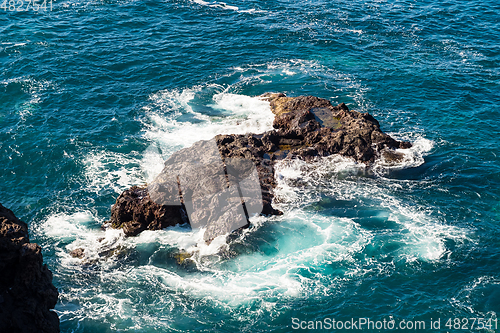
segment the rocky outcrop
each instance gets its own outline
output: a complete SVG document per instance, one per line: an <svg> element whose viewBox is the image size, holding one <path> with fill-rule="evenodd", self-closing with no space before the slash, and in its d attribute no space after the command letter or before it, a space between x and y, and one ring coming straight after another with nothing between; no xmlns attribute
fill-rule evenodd
<svg viewBox="0 0 500 333"><path fill-rule="evenodd" d="M334 106L327 100L311 96L287 97L283 94L265 94L260 97L269 101L274 117L273 130L261 134L229 135L218 135L212 140L198 142L173 154L165 163L164 169L152 184L132 187L121 194L112 208L111 225L116 228L123 228L127 236L135 235L144 230L158 230L178 223L189 222L194 227L206 227L205 240L209 241L217 236L248 225L248 217L254 213L277 215L282 213L272 207L273 189L276 185L274 177L274 163L279 160L297 158L309 161L318 157L336 154L352 158L361 163L370 164L384 154L395 160L401 156L395 149L411 148L411 143L398 141L381 131L378 121L369 114L349 110L345 104Z"/></svg>
<svg viewBox="0 0 500 333"><path fill-rule="evenodd" d="M179 201L179 205L160 205L151 199L148 190L146 186L134 186L123 192L118 198L111 211L111 226L114 228L123 228L125 234L129 236L137 234L145 230L159 230L171 226L188 222L187 217L185 217L185 211Z"/></svg>
<svg viewBox="0 0 500 333"><path fill-rule="evenodd" d="M43 262L40 246L29 242L28 229L26 224L17 218L11 211L0 204L0 332L23 332L36 333L41 332L48 333L59 332L59 320L57 314L50 310L54 308L58 298L58 291L52 283L52 274Z"/></svg>

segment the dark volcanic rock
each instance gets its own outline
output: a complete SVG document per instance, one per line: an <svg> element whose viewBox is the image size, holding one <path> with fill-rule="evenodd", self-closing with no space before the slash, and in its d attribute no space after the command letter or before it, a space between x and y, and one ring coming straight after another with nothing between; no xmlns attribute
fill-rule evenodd
<svg viewBox="0 0 500 333"><path fill-rule="evenodd" d="M0 204L0 328L0 332L42 332L46 333L59 332L59 320L57 314L49 310L54 308L58 298L58 292L52 283L52 274L43 262L40 246L29 242L28 229L24 222L16 218L12 212Z"/></svg>
<svg viewBox="0 0 500 333"><path fill-rule="evenodd" d="M171 205L159 205L150 198L147 187L134 186L123 192L118 198L111 211L111 226L114 228L122 228L127 236L136 235L145 230L160 230L167 227L187 222L185 215L182 205L173 206Z"/></svg>
<svg viewBox="0 0 500 333"><path fill-rule="evenodd" d="M134 187L122 193L112 209L111 223L113 227L122 227L127 235L135 235L146 229L154 230L189 221L192 227L207 227L204 239L209 241L217 236L248 225L248 217L254 213L277 215L282 213L272 208L273 189L276 185L274 177L274 163L282 159L299 158L307 161L322 156L337 154L352 158L361 163L369 164L381 156L398 156L394 149L411 147L411 143L397 141L381 131L379 123L369 114L349 110L345 104L334 106L327 100L311 96L287 97L283 94L265 94L260 97L268 100L275 117L273 124L274 129L263 134L219 135L212 140L198 142L173 154L165 163L165 167L155 181L147 187Z"/></svg>

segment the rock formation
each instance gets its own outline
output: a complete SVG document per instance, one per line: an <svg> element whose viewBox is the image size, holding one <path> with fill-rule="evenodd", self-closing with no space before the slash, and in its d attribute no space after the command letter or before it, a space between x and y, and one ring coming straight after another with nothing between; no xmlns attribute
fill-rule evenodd
<svg viewBox="0 0 500 333"><path fill-rule="evenodd" d="M339 154L367 164L384 155L389 159L396 160L402 157L395 149L411 148L411 143L397 141L381 131L379 123L369 114L349 110L345 104L334 106L327 100L311 96L287 97L283 94L265 94L260 97L268 100L275 116L272 130L261 134L229 135L218 135L212 140L198 142L173 154L166 162L163 170L153 183L146 186L134 186L121 194L112 208L110 224L115 228L123 228L127 236L136 235L144 230L157 230L180 223L189 222L192 227L206 227L204 238L207 242L218 236L248 225L248 217L254 213L277 215L282 213L272 207L273 189L276 185L274 177L274 162L283 159L299 158L309 161L318 157Z"/></svg>
<svg viewBox="0 0 500 333"><path fill-rule="evenodd" d="M58 298L58 291L52 283L52 274L43 262L40 246L29 242L28 229L27 224L15 217L12 211L0 205L0 332L9 332L50 333L59 332L59 320L57 314L49 310L54 308Z"/></svg>

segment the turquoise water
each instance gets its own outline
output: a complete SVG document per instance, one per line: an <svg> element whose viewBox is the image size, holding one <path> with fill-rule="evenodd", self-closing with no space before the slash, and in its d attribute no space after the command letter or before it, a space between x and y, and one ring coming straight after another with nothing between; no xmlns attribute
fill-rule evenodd
<svg viewBox="0 0 500 333"><path fill-rule="evenodd" d="M299 322L369 318L373 321L425 321L425 331L464 332L457 326L444 326L450 318L492 319L493 325L481 332L500 332L494 325L500 310L500 150L498 146L500 110L500 5L494 1L443 2L419 1L319 1L295 2L231 1L54 1L52 11L11 12L0 9L0 201L30 225L31 240L41 244L61 297L56 307L63 332L293 332L295 317ZM269 105L253 97L268 91L280 91L292 96L312 94L375 116L385 131L415 144L404 163L392 167L380 162L371 170L334 156L309 165L296 161L278 166L277 205L286 213L282 217L254 218L252 228L228 245L221 242L195 248L203 234L183 226L124 239L119 231L103 231L98 227L109 218L111 205L124 188L151 180L161 169L162 161L176 150L220 133L263 132L271 127ZM89 258L83 263L67 252L82 246ZM179 264L176 255L181 249L193 253L193 260ZM441 319L441 330L431 329L430 322Z"/></svg>

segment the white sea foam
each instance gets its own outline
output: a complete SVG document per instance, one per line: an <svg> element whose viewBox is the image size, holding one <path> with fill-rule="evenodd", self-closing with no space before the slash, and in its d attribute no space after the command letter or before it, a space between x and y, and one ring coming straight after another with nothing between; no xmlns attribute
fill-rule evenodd
<svg viewBox="0 0 500 333"><path fill-rule="evenodd" d="M80 260L71 257L69 253L73 250L79 248L84 250L85 257L86 261L102 259L102 255L114 249L123 244L124 238L124 234L122 230L114 229L109 229L105 231L95 227L98 223L93 214L88 211L82 211L72 214L59 213L50 216L40 227L45 235L50 237L58 243L67 244L63 247L58 249L58 254L61 258L63 265L73 265L78 264Z"/></svg>
<svg viewBox="0 0 500 333"><path fill-rule="evenodd" d="M497 303L500 295L500 281L498 277L485 275L487 276L480 276L475 278L468 283L452 298L449 301L453 306L465 312L472 314L476 317L487 318L498 318L499 313L492 311L485 312L483 311L478 311L478 307L474 304L486 304L485 308L495 308L495 303Z"/></svg>
<svg viewBox="0 0 500 333"><path fill-rule="evenodd" d="M230 10L235 11L241 13L264 13L267 11L252 9L241 9L236 6L226 4L228 3L217 1L213 1L195 0L191 0L192 2L196 4L213 8L217 8L225 10Z"/></svg>
<svg viewBox="0 0 500 333"><path fill-rule="evenodd" d="M141 184L145 182L145 172L147 175L148 167L155 168L155 165L148 164L144 165L144 173L140 166L140 154L133 152L129 155L102 150L100 151L96 150L88 154L82 161L85 169L86 188L91 192L98 193L105 189L110 189L117 193L120 193L127 188L133 185ZM155 158L151 154L147 151L146 156Z"/></svg>
<svg viewBox="0 0 500 333"><path fill-rule="evenodd" d="M373 236L350 219L336 219L308 216L299 211L289 212L287 219L281 222L277 230L282 244L280 252L273 256L266 256L258 252L239 256L235 259L230 269L222 269L210 261L203 260L203 256L212 256L217 252L212 250L205 252L201 249L197 258L197 266L203 273L182 274L153 265L140 266L128 271L127 278L129 282L152 281L160 280L164 289L198 298L208 298L213 302L231 306L250 304L264 300L269 305L275 303L277 299L301 297L312 293L321 294L329 294L330 282L327 286L321 282L320 274L308 276L314 270L320 271L323 265L346 261L357 267L353 256L360 252L370 241ZM296 230L305 230L309 233L308 240L288 239L287 231ZM147 236L149 242L151 236L163 243L165 239L175 239L168 233L178 234L176 230L168 230L159 236L151 234ZM225 244L222 239L221 242L214 241L209 247L219 248ZM195 238L196 234L188 233L191 239Z"/></svg>
<svg viewBox="0 0 500 333"><path fill-rule="evenodd" d="M164 125L166 121L170 120L175 117L180 115L183 112L187 112L192 114L197 118L201 120L208 120L209 118L203 114L194 112L189 103L192 101L196 93L202 91L202 86L196 86L189 89L185 89L181 91L175 90L167 90L161 91L150 96L151 104L145 107L145 111L152 109L162 112L160 117L154 120L159 120L161 125Z"/></svg>
<svg viewBox="0 0 500 333"><path fill-rule="evenodd" d="M210 117L199 112L195 112L190 104L197 92L202 92L202 88L185 89L180 93L176 91L163 91L160 98L157 94L152 97L154 104L146 108L149 118L154 121L147 125L149 131L145 133L147 138L154 137L154 130L159 131L161 136L172 133L169 139L178 138L172 143L187 146L199 140L211 138L218 134L227 134L231 133L240 134L251 132L259 133L272 128L272 114L269 103L254 97L229 93L225 91L213 94L212 101L205 106L225 111L223 116ZM191 113L202 123L196 123L187 121L178 123L177 119L184 113ZM213 85L208 85L206 89L212 89ZM183 135L179 138L180 130ZM167 119L163 118L167 112ZM192 133L195 128L197 133Z"/></svg>
<svg viewBox="0 0 500 333"><path fill-rule="evenodd" d="M314 276L304 276L304 272L316 270L326 262L333 263L347 260L353 262L352 256L364 248L370 242L371 234L349 219L333 219L307 216L304 212L296 211L289 213L286 219L278 227L277 231L283 244L280 252L273 256L267 256L257 252L238 256L229 270L218 266L216 262L204 260L205 257L213 257L225 243L224 238L216 239L209 245L200 246L199 241L203 236L203 230L191 231L182 227L175 227L160 231L145 231L136 237L124 238L122 232L118 230L103 231L92 227L94 216L87 211L70 215L60 214L51 217L44 223L44 229L47 235L68 242L64 249L58 252L63 268L70 270L82 263L94 260L101 262L100 277L100 291L91 299L76 285L72 291L63 292L62 297L67 301L76 300L82 307L81 312L86 314L91 311L96 318L118 313L126 318L139 306L130 300L119 297L114 290L115 286L134 286L138 294L142 293L141 288L154 288L156 293L162 289L175 292L190 297L205 298L216 304L233 307L258 303L272 310L277 300L290 297L300 297L315 293L327 294L331 285L330 281L327 286ZM187 250L193 255L200 273L180 274L176 271L151 264L134 265L118 270L113 268L114 257L109 255L113 249L128 248L141 251L141 245L156 246L155 253L164 251L165 247L176 247ZM307 241L286 241L288 232L295 229L310 233ZM85 255L84 261L69 257L69 251L83 247ZM128 307L129 312L120 310L122 306ZM158 297L166 297L160 293ZM300 234L299 239L306 235Z"/></svg>
<svg viewBox="0 0 500 333"><path fill-rule="evenodd" d="M129 246L134 247L140 244L145 244L156 243L175 247L182 250L194 249L203 237L204 229L193 230L180 226L174 226L163 230L151 231L148 230L144 231L137 236L126 240L126 244Z"/></svg>
<svg viewBox="0 0 500 333"><path fill-rule="evenodd" d="M86 225L92 222L93 218L91 213L87 211L83 211L71 215L63 214L57 214L50 216L47 220L43 225L45 235L49 236L56 239L61 239L68 238L73 239L81 233L82 229L86 229Z"/></svg>
<svg viewBox="0 0 500 333"><path fill-rule="evenodd" d="M345 175L363 172L365 167L337 156L331 156L326 158L321 158L316 162L306 164L301 160L283 161L276 166L276 173L278 184L275 194L282 210L298 209L319 202L326 196L334 200L349 201L353 202L351 210L358 210L356 202L361 206L368 201L373 209L381 210L381 214L387 216L387 221L393 224L392 229L383 228L375 237L382 238L389 234L391 241L398 243L398 249L394 254L401 259L410 262L417 260L438 260L447 254L448 250L444 244L447 239L452 239L462 243L467 237L467 231L444 223L429 213L427 208L401 198L391 194L390 185L391 179L387 179L383 182L377 179L362 177L349 177ZM370 223L369 219L365 222Z"/></svg>
<svg viewBox="0 0 500 333"><path fill-rule="evenodd" d="M234 67L235 72L241 75L236 85L244 87L249 85L254 86L271 86L270 92L277 86L284 87L292 86L303 79L309 82L302 84L301 91L287 91L280 87L280 92L295 94L305 91L328 91L329 96L323 96L334 103L338 103L343 102L351 108L361 112L371 112L373 109L373 105L367 95L369 88L353 75L344 73L339 71L335 68L325 66L316 61L300 59L292 59L285 61L278 61ZM236 73L229 73L228 77L232 76ZM314 80L309 81L308 78L314 78ZM339 96L344 96L340 101Z"/></svg>
<svg viewBox="0 0 500 333"><path fill-rule="evenodd" d="M176 90L170 91L163 91L151 97L152 103L144 109L148 118L144 120L145 132L145 138L149 140L160 149L163 159L165 159L178 149L187 147L200 140L208 140L219 134L232 134L261 133L271 129L273 116L268 102L263 101L258 98L226 92L213 92L211 100L206 102L206 105L199 105L199 107L211 108L219 112L217 116L210 117L201 113L194 111L191 103L197 94L203 95L211 92L214 88L218 90L223 89L213 85L208 85L204 87L198 87L184 90L180 92ZM186 114L193 115L195 120L185 120L181 117ZM149 153L148 158L152 157Z"/></svg>
<svg viewBox="0 0 500 333"><path fill-rule="evenodd" d="M82 159L85 170L85 176L87 189L96 193L106 189L110 189L117 193L121 193L125 189L133 185L143 184L155 178L163 168L163 163L170 154L179 149L189 146L198 140L209 139L218 134L227 126L227 132L244 132L243 127L250 131L255 130L255 127L247 124L260 121L249 116L247 122L243 121L242 127L234 117L227 122L212 125L208 116L193 110L190 104L197 92L202 90L201 85L193 88L181 91L175 90L158 92L150 97L151 103L143 109L147 115L147 121L144 121L145 132L144 137L151 142L147 149L141 153L133 151L128 154L119 153L105 150L94 150ZM192 116L192 121L180 121L176 118L186 114ZM213 88L209 85L204 88Z"/></svg>
<svg viewBox="0 0 500 333"><path fill-rule="evenodd" d="M425 163L424 157L431 151L434 146L434 142L419 135L412 143L412 147L408 149L395 149L396 154L401 154L402 158L395 161L386 159L383 154L374 164L373 168L378 174L383 174L391 170L396 170L417 167ZM398 138L398 135L390 134L394 137ZM401 140L407 140L410 138L404 138Z"/></svg>
<svg viewBox="0 0 500 333"><path fill-rule="evenodd" d="M76 286L72 290L63 292L61 296L66 302L74 300L81 304L81 312L87 314L91 311L94 318L119 314L125 318L129 317L137 306L130 300L119 297L114 290L115 286L134 286L138 294L142 293L141 288L154 288L156 293L162 289L175 292L190 297L207 298L216 304L233 307L263 301L272 308L277 299L285 297L297 297L311 291L308 286L317 285L315 281L309 278L302 278L298 271L306 267L326 250L327 243L308 248L301 249L289 255L281 255L274 258L268 258L257 253L239 257L238 267L233 270L221 269L202 258L216 255L220 248L226 245L224 238L216 239L209 245L200 246L199 242L203 235L203 230L191 231L181 227L175 227L160 231L145 231L136 237L125 238L122 231L109 229L105 231L90 227L94 218L88 211L71 215L58 214L49 218L44 224L45 235L70 243L58 252L63 269L72 270L76 268L82 263L100 264L100 291L89 299L84 290ZM200 273L193 272L187 275L152 264L133 265L121 270L115 270L112 262L116 260L110 253L119 248L128 248L141 251L141 245L156 246L155 253L162 252L167 247L187 248L195 257ZM77 248L84 249L85 259L70 258L69 252ZM321 232L325 241L329 238L327 229ZM328 290L320 284L323 294ZM337 246L337 253L344 251ZM121 306L129 307L126 312Z"/></svg>
<svg viewBox="0 0 500 333"><path fill-rule="evenodd" d="M146 182L150 182L163 170L165 159L162 155L161 151L159 150L158 145L152 144L147 148L143 154L143 158L140 161L140 167L144 174L145 174Z"/></svg>
<svg viewBox="0 0 500 333"><path fill-rule="evenodd" d="M43 94L54 89L58 86L47 80L36 80L31 78L27 76L24 76L0 81L0 84L7 86L7 85L16 83L20 84L23 92L29 95L29 98L22 103L16 105L16 110L14 111L20 115L21 120L26 120L27 117L33 114L35 109L36 111L37 105L41 103ZM13 46L24 45L22 44L17 44Z"/></svg>

